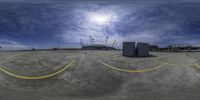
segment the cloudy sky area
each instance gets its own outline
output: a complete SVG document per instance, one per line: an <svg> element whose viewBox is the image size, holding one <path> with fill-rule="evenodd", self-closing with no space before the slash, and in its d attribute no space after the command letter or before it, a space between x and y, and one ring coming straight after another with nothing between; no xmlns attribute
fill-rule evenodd
<svg viewBox="0 0 200 100"><path fill-rule="evenodd" d="M57 47L58 41L62 47L80 47L80 39L82 39L85 44L89 44L89 37L90 35L95 39L95 43L100 44L104 44L107 35L109 38L108 45L111 45L115 39L119 42L117 47L121 47L122 41L126 41L147 42L151 44L157 44L161 46L165 46L171 44L182 44L186 45L190 44L195 45L200 45L200 3L194 0L189 2L185 0L173 2L166 2L159 0L150 0L152 1L138 0L134 1L132 0L128 0L124 1L120 0L104 0L100 1L94 0L65 0L17 0L0 0L0 46L4 48L1 49L11 49L36 48L50 48Z"/></svg>

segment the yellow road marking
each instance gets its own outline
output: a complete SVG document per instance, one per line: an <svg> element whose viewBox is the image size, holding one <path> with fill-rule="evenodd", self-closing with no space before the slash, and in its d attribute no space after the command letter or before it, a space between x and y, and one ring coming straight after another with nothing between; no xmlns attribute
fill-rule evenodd
<svg viewBox="0 0 200 100"><path fill-rule="evenodd" d="M198 64L194 62L194 65L199 68L200 68L200 64L199 66Z"/></svg>
<svg viewBox="0 0 200 100"><path fill-rule="evenodd" d="M187 67L195 65L193 64L185 64L187 65L179 64L174 64L168 63L167 65L175 66L180 67Z"/></svg>
<svg viewBox="0 0 200 100"><path fill-rule="evenodd" d="M200 65L198 65L198 64L194 62L193 64L198 68L200 69ZM196 71L194 68L192 69L195 71Z"/></svg>
<svg viewBox="0 0 200 100"><path fill-rule="evenodd" d="M193 67L190 67L195 73L196 71Z"/></svg>
<svg viewBox="0 0 200 100"><path fill-rule="evenodd" d="M99 60L97 61L104 65L112 69L124 72L134 73L138 73L151 71L156 70L162 67L163 66L168 64L169 62L164 63L158 66L152 68L139 70L133 70L123 69L115 67L112 66L108 64L103 62L104 61Z"/></svg>
<svg viewBox="0 0 200 100"><path fill-rule="evenodd" d="M138 73L151 71L156 70L166 65L176 66L180 66L187 67L195 65L200 69L200 65L196 64L198 63L184 65L178 64L174 64L168 63L171 61L165 62L167 63L161 62L162 64L158 66L156 66L152 68L147 69L135 70L123 69L115 67L104 62L100 60L97 61L104 65L112 69L124 72L128 72L132 73L130 72L134 73ZM194 68L191 67L193 71L195 71Z"/></svg>
<svg viewBox="0 0 200 100"><path fill-rule="evenodd" d="M54 73L42 76L23 76L12 73L1 67L0 66L0 70L7 74L16 78L30 80L35 80L48 78L59 74L61 73L71 66L75 61L71 61L70 63L60 70Z"/></svg>

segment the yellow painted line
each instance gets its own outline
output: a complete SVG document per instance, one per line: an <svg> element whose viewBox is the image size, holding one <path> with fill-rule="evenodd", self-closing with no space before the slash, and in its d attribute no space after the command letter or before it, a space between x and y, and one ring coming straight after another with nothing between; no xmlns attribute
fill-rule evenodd
<svg viewBox="0 0 200 100"><path fill-rule="evenodd" d="M200 69L200 65L198 65L198 64L194 62L193 64L198 68ZM193 71L197 72L196 71L195 69L191 67L193 70Z"/></svg>
<svg viewBox="0 0 200 100"><path fill-rule="evenodd" d="M190 67L195 73L196 71L193 67Z"/></svg>
<svg viewBox="0 0 200 100"><path fill-rule="evenodd" d="M198 68L200 68L200 64L199 66L198 64L194 62L194 65Z"/></svg>
<svg viewBox="0 0 200 100"><path fill-rule="evenodd" d="M75 61L71 61L70 63L60 70L54 73L48 75L40 76L24 76L18 75L8 71L5 69L1 67L0 66L0 70L7 74L16 78L30 80L35 80L48 78L59 74L61 73L71 66Z"/></svg>
<svg viewBox="0 0 200 100"><path fill-rule="evenodd" d="M147 72L157 70L163 66L168 64L169 62L169 61L158 66L151 68L147 69L135 70L123 69L115 67L104 62L100 60L97 61L104 65L112 69L124 72L135 73Z"/></svg>
<svg viewBox="0 0 200 100"><path fill-rule="evenodd" d="M187 67L195 65L193 64L185 64L187 65L180 64L176 64L168 63L167 65L175 66L180 67Z"/></svg>

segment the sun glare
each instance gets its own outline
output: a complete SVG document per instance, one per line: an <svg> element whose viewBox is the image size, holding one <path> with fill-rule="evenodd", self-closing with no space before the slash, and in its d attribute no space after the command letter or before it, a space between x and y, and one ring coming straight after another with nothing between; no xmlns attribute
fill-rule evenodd
<svg viewBox="0 0 200 100"><path fill-rule="evenodd" d="M117 21L118 21L118 17L117 14L112 11L113 12L109 11L111 12L106 12L100 11L102 12L98 11L100 12L96 11L98 12L85 12L85 16L86 20L85 20L87 24L92 25L99 25L97 26L101 25L99 26L109 25Z"/></svg>
<svg viewBox="0 0 200 100"><path fill-rule="evenodd" d="M91 15L90 18L91 21L97 24L107 24L105 23L109 22L109 16L101 15L93 14L95 15Z"/></svg>
<svg viewBox="0 0 200 100"><path fill-rule="evenodd" d="M107 24L113 19L111 14L104 14L92 13L88 13L87 16L88 16L88 20L92 23L98 25L103 25Z"/></svg>

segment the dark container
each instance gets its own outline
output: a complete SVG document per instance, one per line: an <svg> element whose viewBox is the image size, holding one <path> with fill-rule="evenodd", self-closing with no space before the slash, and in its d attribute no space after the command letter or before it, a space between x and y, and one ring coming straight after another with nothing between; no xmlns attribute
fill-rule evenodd
<svg viewBox="0 0 200 100"><path fill-rule="evenodd" d="M134 57L135 55L135 42L123 42L123 56Z"/></svg>
<svg viewBox="0 0 200 100"><path fill-rule="evenodd" d="M140 57L144 57L149 56L149 44L147 43L137 43L136 54L136 56Z"/></svg>

